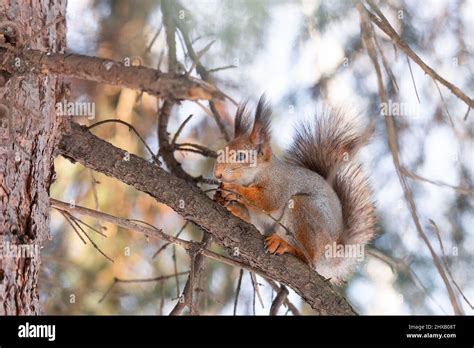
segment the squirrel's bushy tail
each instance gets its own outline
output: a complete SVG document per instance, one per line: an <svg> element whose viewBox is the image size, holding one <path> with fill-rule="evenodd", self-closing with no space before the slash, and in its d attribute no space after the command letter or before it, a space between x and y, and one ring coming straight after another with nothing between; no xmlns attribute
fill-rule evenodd
<svg viewBox="0 0 474 348"><path fill-rule="evenodd" d="M375 208L372 200L367 178L359 164L354 163L354 157L366 141L368 136L357 131L357 126L346 120L340 112L332 111L325 115L315 118L314 124L305 123L297 129L295 140L287 154L288 160L292 163L309 169L317 173L327 180L333 188L341 202L343 219L345 228L338 242L344 244L364 244L370 241L375 234Z"/></svg>

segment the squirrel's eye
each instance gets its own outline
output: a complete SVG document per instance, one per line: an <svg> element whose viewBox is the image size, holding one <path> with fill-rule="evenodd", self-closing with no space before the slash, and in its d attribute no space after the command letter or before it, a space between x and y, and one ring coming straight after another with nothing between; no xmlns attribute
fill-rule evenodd
<svg viewBox="0 0 474 348"><path fill-rule="evenodd" d="M237 160L240 161L244 161L246 158L246 154L242 152L239 152L237 155Z"/></svg>

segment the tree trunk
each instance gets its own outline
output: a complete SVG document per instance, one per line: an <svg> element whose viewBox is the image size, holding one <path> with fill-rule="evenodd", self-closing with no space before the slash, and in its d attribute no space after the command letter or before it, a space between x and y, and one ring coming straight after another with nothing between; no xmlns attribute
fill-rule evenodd
<svg viewBox="0 0 474 348"><path fill-rule="evenodd" d="M39 250L42 244L49 235L49 189L54 177L53 158L53 151L65 126L64 118L55 115L55 104L64 98L65 90L62 79L51 75L43 75L26 71L24 61L16 57L13 75L0 70L0 186L0 315L23 315L40 314L41 310L39 300L37 283L40 264ZM52 52L64 52L66 45L66 26L63 20L45 29L45 25L66 14L66 0L45 1L0 0L0 40L2 46L11 45L18 49L26 41L25 47ZM0 60L5 59L8 54L16 56L16 51L10 50L0 56ZM40 32L32 41L28 43L28 37Z"/></svg>

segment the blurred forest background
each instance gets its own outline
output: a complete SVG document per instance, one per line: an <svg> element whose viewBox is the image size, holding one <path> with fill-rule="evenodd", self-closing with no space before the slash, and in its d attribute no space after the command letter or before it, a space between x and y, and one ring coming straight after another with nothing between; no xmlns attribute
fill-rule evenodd
<svg viewBox="0 0 474 348"><path fill-rule="evenodd" d="M370 120L375 120L375 132L371 143L360 156L370 175L378 210L378 238L373 242L364 262L341 290L360 314L453 314L445 287L426 245L418 236L404 198L388 147L374 69L361 40L359 14L351 1L307 0L240 0L236 1L180 0L180 6L194 50L198 53L215 40L199 60L208 70L217 87L238 102L248 99L255 103L261 93L266 92L273 106L273 144L277 152L284 150L291 140L293 124L322 110L327 105L339 106L351 114L360 114L362 122L368 127ZM386 87L405 111L395 118L402 161L414 176L409 179L421 222L436 253L441 257L441 248L430 218L437 224L452 276L469 301L474 302L474 206L473 192L474 134L472 110L465 120L467 106L442 86L437 87L433 80L391 43L387 36L376 28L377 39L397 83L385 79ZM103 228L107 238L91 232L90 236L114 262L110 262L89 243L85 245L60 213L52 209L51 241L45 245L40 291L45 314L168 314L176 303L186 280L186 275L160 281L117 283L107 292L116 277L122 279L145 279L189 270L189 257L181 248L172 246L159 250L163 245L115 225L86 218L85 222L98 229ZM67 9L68 51L167 70L167 49L159 1L101 0L69 0ZM441 75L472 97L474 90L473 57L474 1L456 0L402 1L392 0L377 3L394 28L418 55ZM173 235L181 231L183 219L166 206L158 204L151 198L120 182L58 157L55 162L57 178L50 193L53 198L102 211L117 216L143 220ZM95 120L77 116L76 121L89 125L105 119L120 119L133 125L156 154L157 148L157 98L125 88L71 80L71 100L95 103ZM205 259L205 268L198 286L199 312L203 314L233 314L240 269ZM173 108L168 130L172 136L189 115L193 115L178 139L183 143L197 143L218 151L226 142L209 110L209 104L186 101ZM244 271L236 314L268 314L274 293L268 284L257 275L262 303L255 294L250 275ZM126 125L108 123L93 128L94 133L131 153L150 158L150 154ZM195 153L182 151L174 153L185 170L195 176L212 177L213 160ZM177 33L177 57L184 72L193 67L183 37ZM231 131L235 106L227 100L220 110L226 127ZM180 232L182 238L200 240L201 232L191 225ZM290 300L305 314L313 313L294 293L290 293ZM467 314L474 313L457 289L455 293ZM191 76L199 76L194 69Z"/></svg>

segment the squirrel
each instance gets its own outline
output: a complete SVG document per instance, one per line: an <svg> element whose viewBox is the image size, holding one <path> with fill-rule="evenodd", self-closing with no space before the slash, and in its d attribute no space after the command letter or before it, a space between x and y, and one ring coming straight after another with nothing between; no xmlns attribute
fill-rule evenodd
<svg viewBox="0 0 474 348"><path fill-rule="evenodd" d="M336 284L340 284L361 258L348 251L361 250L375 235L376 214L368 179L361 167L353 159L368 137L357 131L355 124L346 120L340 112L332 110L325 117L316 115L313 122L300 124L297 128L293 143L282 159L272 153L270 127L271 109L263 94L256 108L253 124L245 103L239 105L236 112L233 139L219 152L214 168L214 175L221 183L214 198L232 213L247 222L254 224L266 237L264 241L266 251L273 254L292 254L307 263L322 276Z"/></svg>

